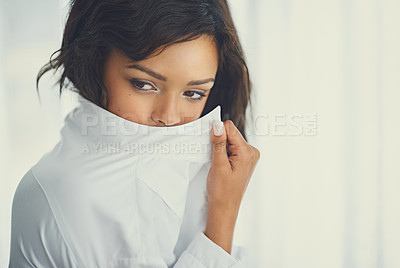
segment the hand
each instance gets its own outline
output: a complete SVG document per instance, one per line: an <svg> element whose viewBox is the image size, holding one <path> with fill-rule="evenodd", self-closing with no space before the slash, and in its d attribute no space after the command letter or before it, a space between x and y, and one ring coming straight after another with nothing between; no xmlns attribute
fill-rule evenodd
<svg viewBox="0 0 400 268"><path fill-rule="evenodd" d="M211 140L213 148L211 168L208 175L207 182L208 202L214 205L230 210L238 210L248 184L255 167L260 157L260 152L254 147L248 144L231 120L223 121L222 135L218 136L214 135L215 125L212 129ZM226 149L228 141L228 147L229 157Z"/></svg>
<svg viewBox="0 0 400 268"><path fill-rule="evenodd" d="M254 147L248 144L231 120L226 120L219 128L213 125L211 136L211 140L213 148L211 166L207 180L208 204L207 224L205 234L213 241L220 246L230 254L232 244L234 228L240 205L250 179L256 165L260 157L260 152ZM215 129L220 129L221 136L214 135Z"/></svg>

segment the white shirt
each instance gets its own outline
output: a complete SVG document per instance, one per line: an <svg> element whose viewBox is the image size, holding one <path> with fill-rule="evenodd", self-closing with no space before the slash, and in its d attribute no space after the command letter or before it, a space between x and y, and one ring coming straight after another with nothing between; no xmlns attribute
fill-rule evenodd
<svg viewBox="0 0 400 268"><path fill-rule="evenodd" d="M22 178L14 195L12 217L10 267L155 267L195 268L214 267L245 267L244 248L233 246L231 256L204 234L207 209L206 181L211 161L210 129L212 120L220 120L220 106L204 116L187 124L170 127L153 127L132 122L116 115L80 97L80 105L67 115L61 133L61 138L57 145L40 159Z"/></svg>

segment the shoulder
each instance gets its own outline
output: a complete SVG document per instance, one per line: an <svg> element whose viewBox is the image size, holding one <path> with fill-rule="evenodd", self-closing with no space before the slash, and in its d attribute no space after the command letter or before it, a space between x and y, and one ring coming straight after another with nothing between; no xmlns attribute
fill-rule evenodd
<svg viewBox="0 0 400 268"><path fill-rule="evenodd" d="M16 207L25 206L30 203L32 206L32 202L43 195L43 193L36 179L32 168L31 167L24 175L20 181L18 185L14 195L13 206Z"/></svg>
<svg viewBox="0 0 400 268"><path fill-rule="evenodd" d="M32 224L35 219L40 220L40 219L44 220L52 217L51 211L46 195L36 177L32 168L25 173L18 185L14 194L12 206L12 218L14 227L24 227L20 230L26 230L27 226L32 226Z"/></svg>
<svg viewBox="0 0 400 268"><path fill-rule="evenodd" d="M53 267L55 259L58 265L62 263L66 267L76 267L75 260L66 245L63 236L55 219L52 210L44 192L37 180L32 169L30 169L24 175L18 185L13 199L12 210L11 240L10 255L10 267Z"/></svg>

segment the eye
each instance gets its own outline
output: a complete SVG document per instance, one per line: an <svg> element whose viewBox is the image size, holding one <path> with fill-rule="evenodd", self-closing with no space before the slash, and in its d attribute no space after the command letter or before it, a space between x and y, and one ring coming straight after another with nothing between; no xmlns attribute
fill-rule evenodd
<svg viewBox="0 0 400 268"><path fill-rule="evenodd" d="M188 97L192 100L196 101L200 101L206 96L203 92L197 91L187 91L183 94Z"/></svg>
<svg viewBox="0 0 400 268"><path fill-rule="evenodd" d="M140 91L152 91L153 89L156 90L154 86L151 84L147 82L142 81L134 79L131 79L130 82L132 86L136 89Z"/></svg>

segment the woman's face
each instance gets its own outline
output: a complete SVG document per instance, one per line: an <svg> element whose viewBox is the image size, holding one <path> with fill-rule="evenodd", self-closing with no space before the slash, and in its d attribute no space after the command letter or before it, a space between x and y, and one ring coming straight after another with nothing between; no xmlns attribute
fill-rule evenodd
<svg viewBox="0 0 400 268"><path fill-rule="evenodd" d="M208 36L202 36L195 40L171 45L158 55L147 59L135 62L116 51L112 51L105 65L104 82L109 92L110 100L109 111L127 120L150 126L171 126L180 125L198 119L201 114L214 82L218 66L218 53L214 42Z"/></svg>

